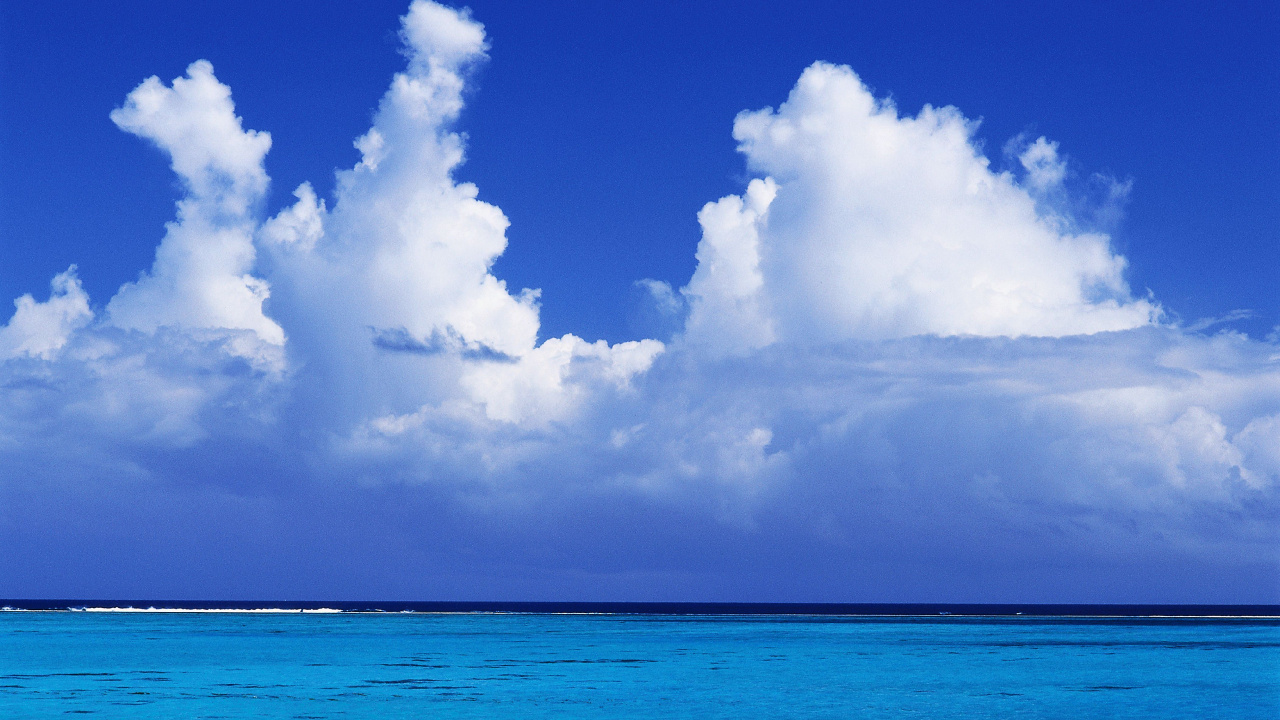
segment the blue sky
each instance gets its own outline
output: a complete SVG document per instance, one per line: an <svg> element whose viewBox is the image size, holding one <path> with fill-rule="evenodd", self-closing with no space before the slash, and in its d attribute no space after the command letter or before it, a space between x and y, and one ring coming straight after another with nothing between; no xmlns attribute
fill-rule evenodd
<svg viewBox="0 0 1280 720"><path fill-rule="evenodd" d="M704 202L738 190L744 172L727 129L737 112L778 104L803 68L817 59L850 65L878 93L892 95L905 112L951 103L983 123L978 132L994 164L1006 164L999 148L1023 131L1057 140L1084 177L1099 171L1135 183L1113 240L1129 260L1131 286L1151 289L1187 322L1248 308L1259 316L1244 329L1264 336L1280 319L1273 288L1280 280L1275 122L1280 65L1273 39L1280 21L1266 3L1216 7L1203 2L1117 8L1114 3L1037 3L1015 8L951 3L804 3L782 9L771 3L687 4L499 3L471 5L492 39L491 60L478 71L460 129L468 133L468 161L458 172L512 218L511 246L498 267L512 285L542 288L547 335L571 333L614 341L640 337L630 284L641 276L680 284L691 274L698 231L694 216ZM106 115L138 81L153 74L171 80L196 58L208 58L232 89L247 126L272 131L270 211L291 201L290 191L304 179L328 193L334 169L356 161L351 139L362 133L388 77L399 68L394 30L403 2L331 3L323 10L289 3L130 3L88 8L70 4L5 3L2 148L7 172L2 201L5 253L0 282L5 297L43 289L50 275L75 262L92 297L104 298L150 263L158 227L170 217L177 190L162 157L116 129Z"/></svg>
<svg viewBox="0 0 1280 720"><path fill-rule="evenodd" d="M1276 601L1280 456L1278 140L1276 9L1179 4L1152 9L1078 3L1008 9L951 3L646 5L472 3L469 17L435 5L402 3L33 5L0 7L0 156L0 295L21 299L0 335L0 532L14 549L0 569L0 595L798 600Z"/></svg>

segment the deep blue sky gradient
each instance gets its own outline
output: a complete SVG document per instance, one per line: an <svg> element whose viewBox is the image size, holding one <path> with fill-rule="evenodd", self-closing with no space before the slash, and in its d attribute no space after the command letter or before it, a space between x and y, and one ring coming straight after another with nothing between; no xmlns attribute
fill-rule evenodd
<svg viewBox="0 0 1280 720"><path fill-rule="evenodd" d="M1280 43L1280 7L1272 3L863 3L471 3L493 46L460 127L469 135L469 160L460 173L511 218L510 246L495 270L510 286L543 288L542 337L573 333L616 341L655 333L632 282L648 276L681 286L691 274L699 235L695 214L703 203L742 189L745 171L729 132L736 112L780 104L803 67L818 59L850 64L879 95L892 95L902 112L914 114L924 104L953 105L982 122L978 134L995 166L1008 165L1000 148L1018 132L1058 140L1083 184L1094 171L1133 181L1132 198L1114 241L1132 264L1128 279L1138 295L1146 289L1186 323L1244 307L1259 316L1235 326L1260 337L1280 321L1274 290L1280 280ZM96 305L148 266L179 190L163 155L113 127L107 115L139 81L153 73L168 82L196 58L209 59L232 92L246 127L273 133L267 168L274 181L268 214L289 203L294 186L308 179L324 197L332 192L333 171L358 159L350 141L363 132L391 74L401 67L394 30L405 3L359 2L2 3L0 50L0 297L46 296L49 277L75 262Z"/></svg>

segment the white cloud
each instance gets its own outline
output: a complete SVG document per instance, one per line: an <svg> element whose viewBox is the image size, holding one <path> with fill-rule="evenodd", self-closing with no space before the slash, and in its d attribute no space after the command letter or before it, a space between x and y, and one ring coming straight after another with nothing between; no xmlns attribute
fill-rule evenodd
<svg viewBox="0 0 1280 720"><path fill-rule="evenodd" d="M406 382L435 384L434 402L450 397L450 386L467 394L497 420L540 423L555 418L577 403L579 377L569 366L601 364L620 382L647 367L660 342L610 347L568 335L537 344L539 322L536 289L513 293L489 269L506 247L507 220L499 208L478 199L475 185L455 182L451 174L463 159L463 139L450 129L461 110L465 73L486 55L483 28L466 14L427 2L414 2L404 19L401 34L408 59L407 71L397 74L381 102L372 128L355 143L363 158L353 169L339 173L336 200L328 211L307 185L297 190L298 202L268 222L259 235L272 251L273 276L283 289L275 305L299 327L322 328L318 359L340 377L356 372L353 357L365 367L380 363L389 349L443 355ZM387 407L405 412L406 396L397 387L387 387L388 398L376 394L366 399L367 408Z"/></svg>
<svg viewBox="0 0 1280 720"><path fill-rule="evenodd" d="M1062 233L1055 218L1038 215L1035 199L1008 174L995 174L970 140L973 127L955 108L925 107L916 117L900 117L891 102L876 100L849 68L816 63L805 71L786 102L778 108L740 114L733 130L750 167L776 184L776 195L764 214L760 198L740 202L751 211L744 215L730 198L707 208L697 273L687 291L703 306L746 307L761 319L740 323L739 346L760 346L771 333L784 343L819 344L855 338L894 338L914 335L1057 336L1133 328L1154 322L1160 307L1131 297L1122 275L1126 260L1112 252L1106 235ZM1034 182L1049 182L1060 167L1054 146L1037 141L1027 155ZM688 341L725 344L724 328L702 330L693 316ZM729 267L747 268L731 273L737 280L715 290L705 281Z"/></svg>
<svg viewBox="0 0 1280 720"><path fill-rule="evenodd" d="M635 282L636 286L644 290L655 309L659 314L666 317L677 316L681 314L685 307L684 301L677 295L669 283L651 278L645 278Z"/></svg>
<svg viewBox="0 0 1280 720"><path fill-rule="evenodd" d="M696 271L679 293L660 281L639 281L664 315L686 323L675 341L591 342L571 334L539 341L538 291L512 291L492 270L507 244L505 214L455 178L464 139L454 131L469 71L488 51L483 28L467 14L419 0L402 21L407 70L395 76L358 148L363 159L342 173L328 203L304 182L293 204L260 224L268 135L243 129L226 88L201 61L168 88L153 77L134 90L112 119L167 151L188 190L147 274L122 288L97 323L72 268L57 277L48 302L24 296L0 336L0 491L35 493L73 477L90 494L122 477L151 479L130 501L159 487L186 507L220 487L237 501L261 497L265 540L316 512L320 540L374 538L439 552L447 572L528 553L532 576L558 561L575 572L597 561L629 573L641 566L705 577L707 565L738 562L776 592L803 571L849 583L863 567L886 564L889 580L916 571L936 588L936 568L980 579L982 569L1065 567L1192 558L1206 566L1273 566L1280 498L1280 367L1276 342L1156 325L1159 305L1131 297L1107 236L1074 233L1069 201L1043 208L1045 195L1068 193L1058 146L1042 137L1019 151L1026 177L991 172L959 110L926 108L913 118L874 98L849 69L819 63L806 70L785 105L739 116L733 129L749 167L764 176L701 209ZM214 539L231 512L195 529Z"/></svg>
<svg viewBox="0 0 1280 720"><path fill-rule="evenodd" d="M108 321L116 326L151 333L162 327L208 330L252 330L257 343L238 335L227 349L265 364L278 364L285 332L263 312L262 305L270 293L268 283L252 274L256 253L252 240L256 225L255 211L269 184L262 162L271 145L268 133L243 130L240 118L235 115L230 89L217 80L208 61L196 61L169 88L152 76L130 92L124 105L111 113L112 120L122 129L148 139L171 157L173 170L183 179L188 194L177 203L177 220L168 224L151 270L121 288L105 309Z"/></svg>
<svg viewBox="0 0 1280 720"><path fill-rule="evenodd" d="M566 335L560 338L549 339L516 362L477 362L462 376L461 383L484 407L488 418L510 422L563 420L577 409L577 405L602 381L618 389L627 388L632 377L648 370L656 357L664 350L663 343L653 340L623 342L611 346L603 340L589 343L573 335Z"/></svg>
<svg viewBox="0 0 1280 720"><path fill-rule="evenodd" d="M777 184L771 179L751 181L744 197L730 196L704 206L697 217L704 233L697 251L698 264L690 282L682 291L688 299L690 312L686 322L685 335L689 344L700 345L714 353L736 354L764 347L775 339L772 319L764 308L761 293L764 282L760 267L760 236L768 209L777 194Z"/></svg>
<svg viewBox="0 0 1280 720"><path fill-rule="evenodd" d="M270 246L282 246L295 248L305 251L310 251L323 234L323 219L326 212L326 204L324 200L318 199L310 183L305 182L292 193L298 199L295 204L285 209L263 224L259 231L260 238Z"/></svg>
<svg viewBox="0 0 1280 720"><path fill-rule="evenodd" d="M316 216L322 218L323 232L307 231L315 248L308 258L280 256L276 272L291 276L292 285L322 286L328 302L316 296L303 311L327 315L334 305L343 305L332 332L369 334L369 328L403 331L422 343L439 333L453 333L467 346L480 346L517 358L534 349L538 327L537 292L509 293L504 283L488 271L506 246L507 219L498 208L477 199L475 185L454 183L451 173L463 159L463 139L449 129L462 107L463 74L485 55L482 27L455 11L427 2L415 2L404 19L402 31L409 69L396 75L381 102L372 128L356 142L364 157L355 168L339 173L337 199L327 214L300 188L298 204L267 225L276 234L297 218L306 218L310 228L317 227Z"/></svg>
<svg viewBox="0 0 1280 720"><path fill-rule="evenodd" d="M1027 182L1030 187L1041 192L1061 186L1066 174L1066 163L1058 157L1058 143L1049 141L1042 136L1025 148L1018 158L1027 174Z"/></svg>
<svg viewBox="0 0 1280 720"><path fill-rule="evenodd" d="M1233 439L1233 445L1238 448L1244 459L1241 470L1244 480L1254 487L1280 485L1280 414L1253 418Z"/></svg>
<svg viewBox="0 0 1280 720"><path fill-rule="evenodd" d="M72 333L90 322L93 316L85 293L76 274L76 268L73 264L68 270L54 277L51 283L52 292L46 302L36 302L29 293L14 300L16 311L7 324L0 328L0 360L26 355L47 360L52 359L67 343Z"/></svg>

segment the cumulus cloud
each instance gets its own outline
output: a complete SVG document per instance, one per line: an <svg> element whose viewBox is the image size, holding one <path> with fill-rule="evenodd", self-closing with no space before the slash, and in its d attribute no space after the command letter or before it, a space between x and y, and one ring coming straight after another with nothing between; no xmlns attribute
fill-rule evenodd
<svg viewBox="0 0 1280 720"><path fill-rule="evenodd" d="M1048 141L1042 136L1028 146L1018 157L1020 163L1027 173L1027 182L1030 187L1042 192L1061 185L1066 175L1066 164L1058 155L1058 143Z"/></svg>
<svg viewBox="0 0 1280 720"><path fill-rule="evenodd" d="M1243 461L1239 465L1242 478L1252 486L1257 487L1274 486L1280 483L1280 414L1260 417L1253 419L1232 438L1232 443Z"/></svg>
<svg viewBox="0 0 1280 720"><path fill-rule="evenodd" d="M610 346L603 339L590 344L573 335L549 339L514 363L483 364L472 368L462 378L462 383L484 406L490 418L516 423L531 418L559 419L572 412L589 390L588 378L609 383L620 389L627 388L632 377L649 369L655 357L663 351L663 344L655 340L629 341Z"/></svg>
<svg viewBox="0 0 1280 720"><path fill-rule="evenodd" d="M1064 234L1052 220L1038 213L1034 198L1007 173L994 173L970 140L974 125L953 108L924 107L915 117L902 117L890 101L876 99L848 67L817 63L807 69L781 107L740 114L734 125L734 136L751 169L768 176L770 190L745 199L727 199L703 209L704 234L695 281L686 290L697 305L751 307L736 344L759 347L773 336L788 343L819 344L848 339L897 338L920 334L1000 336L1058 336L1134 328L1154 322L1161 310L1149 301L1133 299L1123 278L1125 259L1113 253L1104 234ZM1028 182L1036 187L1060 180L1055 146L1038 140L1023 156L1031 170ZM714 291L705 280L720 273L737 279ZM713 342L725 342L722 327ZM697 322L689 330L697 342Z"/></svg>
<svg viewBox="0 0 1280 720"><path fill-rule="evenodd" d="M409 69L396 75L380 103L371 129L355 143L363 155L356 167L339 173L337 197L330 210L317 206L313 194L305 187L298 190L299 202L268 223L264 237L276 255L274 273L288 278L293 288L321 286L330 303L314 297L297 310L320 315L340 305L349 308L330 330L361 333L368 342L368 328L403 330L422 342L436 333L453 332L467 345L481 345L517 358L535 348L538 320L535 290L510 294L505 284L488 272L493 261L505 250L507 219L498 208L478 199L475 185L454 183L451 173L463 160L463 139L449 128L462 108L463 75L485 55L482 27L460 14L433 4L415 3L403 20L402 36ZM298 232L303 242L288 241Z"/></svg>
<svg viewBox="0 0 1280 720"><path fill-rule="evenodd" d="M706 346L714 351L731 354L765 347L775 340L774 322L764 305L761 293L764 283L760 265L761 226L768 208L777 194L777 184L770 178L763 180L752 180L744 197L730 196L705 206L697 216L704 234L697 251L698 264L690 283L681 291L688 299L690 310L685 329L685 336L691 344Z"/></svg>
<svg viewBox="0 0 1280 720"><path fill-rule="evenodd" d="M152 77L133 90L111 119L165 151L186 189L149 270L122 288L96 319L72 269L56 277L47 302L23 296L0 334L0 529L8 547L44 550L0 556L8 594L85 594L84 586L47 582L27 555L85 562L84 550L58 537L106 538L102 558L132 556L145 571L167 556L175 569L135 594L166 594L193 554L229 564L214 593L329 595L770 599L1183 600L1274 598L1280 505L1280 350L1272 340L1160 324L1161 305L1132 295L1109 239L1070 214L1067 165L1054 141L1017 139L1018 174L993 171L959 109L926 107L913 117L874 97L849 68L820 63L806 69L785 104L739 115L732 130L755 180L701 209L696 271L679 291L658 280L637 281L662 315L681 325L672 342L539 338L539 291L509 288L493 269L507 245L507 216L454 176L466 149L456 129L468 79L489 50L483 27L465 12L418 0L401 21L406 69L394 77L330 199L302 183L291 205L263 218L268 134L242 128L228 89L201 60L168 86ZM95 516L127 517L134 528L156 528L165 541L119 540ZM1163 577L1173 564L1200 573L1191 586ZM301 581L293 566L310 563L321 580ZM250 583L235 564L264 562Z"/></svg>
<svg viewBox="0 0 1280 720"><path fill-rule="evenodd" d="M0 359L28 356L48 360L52 359L66 344L72 333L87 324L93 316L85 293L76 274L76 268L73 264L68 270L54 277L51 283L52 291L48 301L37 303L29 293L14 300L16 311L7 324L0 329Z"/></svg>
<svg viewBox="0 0 1280 720"><path fill-rule="evenodd" d="M353 362L369 367L385 362L379 351L401 351L436 356L430 366L417 367L425 377L404 378L402 382L457 388L496 421L540 423L559 418L577 404L577 383L596 376L623 388L631 375L644 370L663 346L655 340L611 346L568 335L538 343L538 291L527 289L512 293L489 269L505 249L508 221L499 208L478 199L475 185L455 182L452 173L463 160L463 140L451 127L462 108L466 73L486 55L483 27L464 13L426 2L414 2L401 24L408 69L396 75L379 105L372 128L355 142L363 157L354 168L339 173L337 196L330 211L318 202L308 184L297 189L298 202L266 223L259 235L272 254L273 275L286 289L275 304L299 326L323 329L323 347L316 347L316 371L335 373L334 381L355 372ZM449 399L447 389L417 400L392 387L369 397L363 413L379 405L416 413L415 401Z"/></svg>
<svg viewBox="0 0 1280 720"><path fill-rule="evenodd" d="M150 140L171 157L173 169L183 181L188 194L177 203L177 219L167 225L167 233L157 249L154 266L134 283L125 284L106 306L107 319L118 327L152 333L161 327L213 330L250 330L259 342L248 344L238 335L234 351L269 363L277 356L273 348L284 344L284 330L264 314L262 304L270 294L268 283L252 274L256 253L252 238L257 225L254 214L269 184L262 162L271 145L269 134L244 129L234 110L230 88L217 81L211 63L198 60L168 87L152 76L130 92L124 105L111 113L111 119L123 130Z"/></svg>

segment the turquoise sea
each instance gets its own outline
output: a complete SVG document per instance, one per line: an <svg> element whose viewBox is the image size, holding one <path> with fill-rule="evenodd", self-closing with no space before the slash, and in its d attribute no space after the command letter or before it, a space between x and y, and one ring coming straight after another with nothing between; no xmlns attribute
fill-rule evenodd
<svg viewBox="0 0 1280 720"><path fill-rule="evenodd" d="M43 718L83 713L105 718L1212 718L1243 720L1280 718L1280 622L1275 619L1156 619L1144 618L712 616L466 613L142 613L64 612L0 612L0 718Z"/></svg>

